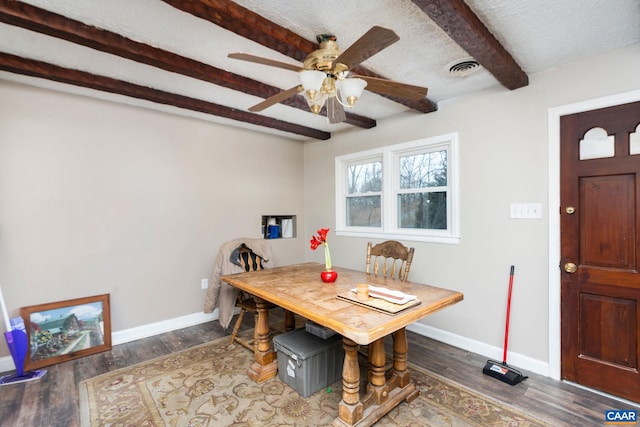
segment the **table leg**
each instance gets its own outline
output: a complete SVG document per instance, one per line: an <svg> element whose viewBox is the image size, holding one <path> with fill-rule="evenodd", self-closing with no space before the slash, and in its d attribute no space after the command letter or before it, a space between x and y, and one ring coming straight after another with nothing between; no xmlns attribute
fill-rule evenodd
<svg viewBox="0 0 640 427"><path fill-rule="evenodd" d="M369 345L368 370L369 383L367 389L367 398L372 399L372 404L380 404L384 402L388 395L386 380L385 375L386 356L384 348L384 338L375 341Z"/></svg>
<svg viewBox="0 0 640 427"><path fill-rule="evenodd" d="M331 425L335 427L351 426L368 427L372 425L403 401L412 402L418 395L418 390L410 380L410 376L407 367L407 354L408 346L404 327L393 334L394 357L392 370L390 378L386 379L385 371L386 359L384 347L384 339L380 339L369 344L368 371L368 381L366 394L360 399L359 392L359 369L357 365L357 345L343 337L345 352L345 363L343 371L343 398L339 405L339 416Z"/></svg>
<svg viewBox="0 0 640 427"><path fill-rule="evenodd" d="M295 314L292 312L288 310L284 310L285 317L284 324L284 328L286 332L291 331L295 329Z"/></svg>
<svg viewBox="0 0 640 427"><path fill-rule="evenodd" d="M255 326L257 331L257 345L255 345L254 358L255 361L247 372L248 376L258 383L274 377L277 373L277 362L274 350L271 347L267 302L255 296L257 316L257 321Z"/></svg>
<svg viewBox="0 0 640 427"><path fill-rule="evenodd" d="M343 336L343 344L345 352L344 362L342 375L343 377L343 397L339 405L338 411L339 415L339 419L348 425L353 425L361 419L363 414L363 405L360 401L359 392L360 372L358 360L357 344Z"/></svg>
<svg viewBox="0 0 640 427"><path fill-rule="evenodd" d="M407 369L407 359L408 343L406 335L406 329L402 328L392 334L393 340L394 356L392 377L389 382L397 382L396 387L412 391L406 394L405 399L407 402L411 402L418 396L419 392L410 382L410 375Z"/></svg>

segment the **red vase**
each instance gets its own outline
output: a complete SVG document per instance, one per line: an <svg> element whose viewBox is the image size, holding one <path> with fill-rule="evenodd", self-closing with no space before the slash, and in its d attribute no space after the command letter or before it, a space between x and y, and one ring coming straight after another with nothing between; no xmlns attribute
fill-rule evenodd
<svg viewBox="0 0 640 427"><path fill-rule="evenodd" d="M333 270L326 270L320 273L320 275L323 282L327 283L331 283L335 282L338 276L337 272Z"/></svg>

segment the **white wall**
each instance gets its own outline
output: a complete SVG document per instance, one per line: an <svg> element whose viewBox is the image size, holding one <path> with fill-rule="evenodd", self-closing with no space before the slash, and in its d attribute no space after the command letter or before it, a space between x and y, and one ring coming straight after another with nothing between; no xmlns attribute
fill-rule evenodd
<svg viewBox="0 0 640 427"><path fill-rule="evenodd" d="M204 291L200 289L200 279L209 277L217 250L224 241L238 237L260 237L262 214L293 214L303 219L303 146L300 142L134 107L0 81L0 284L11 316L18 316L20 307L107 293L111 294L112 331L116 332L203 311ZM274 240L276 263L303 261L303 239ZM0 340L0 356L9 355L4 340Z"/></svg>
<svg viewBox="0 0 640 427"><path fill-rule="evenodd" d="M403 242L416 248L410 280L463 291L465 301L421 321L425 331L437 330L451 341L496 358L502 358L506 301L510 266L515 264L515 274L509 347L522 362L539 371L545 370L549 357L549 268L558 262L549 259L548 214L549 181L548 112L550 108L640 88L640 44L593 59L530 77L529 86L513 91L498 88L440 104L438 112L422 115L403 115L394 120L380 121L375 129L339 135L326 142L306 142L305 147L305 191L306 233L309 237L318 227L335 227L334 160L336 156L380 146L454 132L459 134L461 217L461 242L457 245ZM336 237L330 233L333 264L354 268L363 268L366 239ZM514 202L542 203L544 216L537 220L509 219L509 205ZM321 257L307 248L308 258L321 261Z"/></svg>

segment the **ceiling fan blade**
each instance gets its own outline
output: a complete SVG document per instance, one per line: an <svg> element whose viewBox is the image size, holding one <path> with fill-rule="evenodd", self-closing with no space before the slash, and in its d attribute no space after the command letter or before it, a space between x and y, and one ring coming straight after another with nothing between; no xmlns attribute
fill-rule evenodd
<svg viewBox="0 0 640 427"><path fill-rule="evenodd" d="M258 112L263 110L275 104L279 103L303 90L302 86L297 86L283 91L277 94L265 99L265 100L249 108L248 111L253 112Z"/></svg>
<svg viewBox="0 0 640 427"><path fill-rule="evenodd" d="M366 90L381 94L395 96L406 99L419 101L426 97L428 89L424 87L401 83L385 79L358 75L359 76L353 76L362 79L367 82Z"/></svg>
<svg viewBox="0 0 640 427"><path fill-rule="evenodd" d="M302 67L287 63L257 56L249 54L243 53L232 53L228 54L229 58L242 60L255 63L286 69L297 72L301 71Z"/></svg>
<svg viewBox="0 0 640 427"><path fill-rule="evenodd" d="M334 62L344 64L350 69L354 67L389 46L399 40L399 36L393 31L379 26L374 26L341 54Z"/></svg>
<svg viewBox="0 0 640 427"><path fill-rule="evenodd" d="M329 123L333 124L340 123L346 120L346 115L343 107L334 96L327 99L327 115Z"/></svg>

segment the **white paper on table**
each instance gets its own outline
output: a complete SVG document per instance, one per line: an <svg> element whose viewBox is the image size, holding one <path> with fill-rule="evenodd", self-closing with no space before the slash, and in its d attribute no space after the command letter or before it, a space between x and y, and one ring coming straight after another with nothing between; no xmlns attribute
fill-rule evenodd
<svg viewBox="0 0 640 427"><path fill-rule="evenodd" d="M376 287L372 285L369 285L369 296L375 298L383 299L389 302L402 305L414 300L418 298L414 295L410 295L400 291L392 290L382 287ZM357 291L355 288L350 290L356 294Z"/></svg>

